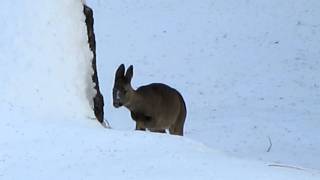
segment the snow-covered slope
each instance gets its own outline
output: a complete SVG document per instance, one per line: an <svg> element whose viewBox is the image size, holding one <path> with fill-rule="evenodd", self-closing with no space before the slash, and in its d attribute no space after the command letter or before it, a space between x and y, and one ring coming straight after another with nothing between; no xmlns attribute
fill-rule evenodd
<svg viewBox="0 0 320 180"><path fill-rule="evenodd" d="M188 21L183 18L190 11L203 21L207 22L201 8L207 7L207 1L190 3L183 1L153 1L147 4L132 0L132 4L126 4L130 1L95 1L96 15L96 35L99 41L98 63L105 90L106 104L110 99L109 93L112 85L114 69L121 61L135 65L134 83L138 84L153 81L162 81L179 88L188 101L189 115L185 138L167 135L132 131L132 125L128 112L123 109L115 111L111 107L111 103L106 107L108 120L113 124L114 130L104 129L97 122L90 119L93 115L87 96L91 54L87 42L82 6L79 0L33 1L22 1L14 0L2 2L0 9L0 24L3 30L0 36L0 49L2 53L0 64L1 91L0 104L1 119L0 124L0 179L139 179L220 179L225 180L242 179L281 180L285 179L296 180L318 180L320 175L319 171L306 168L278 167L276 163L251 160L246 158L257 159L260 151L249 148L241 141L243 137L249 138L247 143L253 147L260 147L255 138L263 136L264 131L268 131L276 125L261 120L257 121L257 126L265 125L264 129L256 130L253 137L247 134L240 136L238 132L253 124L253 117L260 113L265 119L267 104L262 103L260 107L247 107L252 109L242 112L245 108L237 96L231 96L233 91L248 93L245 87L242 92L237 83L245 82L233 73L242 72L254 83L263 77L263 71L255 78L250 76L252 72L240 64L225 51L229 59L222 61L207 59L205 42L212 43L205 34L198 34L204 30L212 32L205 22L197 24L199 19L192 19L191 13ZM308 100L306 104L310 109L310 117L295 112L284 115L291 118L297 116L318 118L313 109L317 107ZM272 153L279 146L284 146L280 140L285 140L290 148L293 135L286 134L288 138L280 138L278 145L272 135L273 144ZM306 118L306 127L311 128L308 133L303 126L296 131L312 134L312 129L319 125L315 122L314 127L309 124L313 119ZM237 148L243 153L233 153L246 157L241 159L229 155L231 147ZM300 166L304 166L309 156L292 159ZM126 29L108 24L110 22L127 25ZM269 159L274 160L276 156L285 154L277 150ZM312 151L303 147L296 147L299 153ZM182 21L181 31L175 31L177 21ZM236 50L244 63L250 65L244 60L246 55ZM281 126L272 132L274 136L281 130ZM316 142L318 138L314 137L306 142ZM254 96L252 101L249 97L246 103L256 102ZM140 34L129 34L140 32L139 28L146 29ZM223 76L225 71L230 71L230 76ZM251 116L246 116L249 110L255 113ZM162 16L165 9L170 16ZM184 58L180 58L185 55L184 51L190 53ZM158 22L150 24L156 17ZM221 18L228 16L221 12ZM123 13L123 19L116 13ZM270 113L273 118L278 113ZM287 158L280 159L288 163ZM143 52L150 53L144 57ZM208 18L214 17L208 13ZM244 152L253 154L248 156ZM234 108L229 107L231 102ZM235 124L238 119L240 124ZM159 40L150 41L154 38ZM163 28L158 29L163 24Z"/></svg>
<svg viewBox="0 0 320 180"><path fill-rule="evenodd" d="M107 131L101 128L88 128L53 126L45 126L45 128L33 125L25 127L29 129L21 131L6 134L11 137L9 142L5 143L1 142L1 147L6 147L1 149L0 172L0 179L89 179L117 179L121 180L132 179L193 179L195 180L200 179L207 180L212 179L231 180L235 179L244 180L250 179L271 180L281 180L286 179L295 180L317 180L320 176L317 172L306 170L298 170L289 168L273 167L266 163L256 162L241 160L227 156L222 153L214 151L202 145L189 140L185 138L163 135L132 132L119 132L111 130Z"/></svg>
<svg viewBox="0 0 320 180"><path fill-rule="evenodd" d="M259 1L237 0L203 0L199 1L167 0L142 1L138 0L124 1L112 1L88 0L95 10L98 60L100 71L100 76L106 99L106 113L110 122L115 129L132 130L134 126L127 110L113 109L111 102L111 90L113 83L113 73L120 63L131 64L135 66L133 81L134 87L153 82L164 82L178 89L185 97L188 109L188 117L186 123L186 137L200 141L213 148L223 150L237 156L320 169L320 137L319 133L320 123L320 53L319 49L320 37L320 0L302 1L288 1L266 0ZM273 144L271 150L267 152L269 145L269 136Z"/></svg>

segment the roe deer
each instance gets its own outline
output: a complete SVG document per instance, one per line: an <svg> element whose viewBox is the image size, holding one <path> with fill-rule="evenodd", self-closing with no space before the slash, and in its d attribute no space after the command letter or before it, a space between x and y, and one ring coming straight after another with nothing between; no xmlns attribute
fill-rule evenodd
<svg viewBox="0 0 320 180"><path fill-rule="evenodd" d="M164 84L158 83L154 83L144 86L139 87L137 90L134 90L131 85L131 80L133 76L133 65L130 66L125 73L125 67L122 63L118 68L115 74L115 80L113 90L113 106L117 108L124 106L130 110L132 119L136 122L136 130L144 130L148 129L152 132L158 132L165 133L168 128L170 134L179 135L183 136L183 129L187 111L186 110L186 106L182 96L178 91Z"/></svg>

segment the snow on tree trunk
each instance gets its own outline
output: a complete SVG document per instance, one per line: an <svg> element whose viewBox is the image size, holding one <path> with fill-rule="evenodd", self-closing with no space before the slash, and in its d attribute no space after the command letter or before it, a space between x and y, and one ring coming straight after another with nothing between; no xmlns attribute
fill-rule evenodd
<svg viewBox="0 0 320 180"><path fill-rule="evenodd" d="M102 123L104 122L104 109L103 111L104 104L104 100L102 95L100 91L98 77L96 63L96 44L94 30L94 23L93 12L91 8L84 4L84 8L83 11L86 17L86 21L88 38L89 47L93 54L92 63L93 72L92 79L95 85L94 88L96 91L96 93L93 98L93 107L95 115L99 122Z"/></svg>
<svg viewBox="0 0 320 180"><path fill-rule="evenodd" d="M91 77L94 72L92 68L92 60L94 55L90 50L88 43L87 31L83 9L83 3L78 0L73 0L37 1L37 3L30 1L11 0L2 2L2 10L0 13L0 23L2 30L0 37L1 58L0 63L0 80L1 84L0 93L0 112L5 118L10 117L11 119L24 117L25 123L32 119L37 119L44 122L54 122L58 120L80 122L80 119L94 118L92 103L95 93L94 88L94 84Z"/></svg>

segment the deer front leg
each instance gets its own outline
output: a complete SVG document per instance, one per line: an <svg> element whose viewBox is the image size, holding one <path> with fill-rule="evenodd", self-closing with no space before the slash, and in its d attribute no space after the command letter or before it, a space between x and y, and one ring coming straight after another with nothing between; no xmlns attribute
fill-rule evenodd
<svg viewBox="0 0 320 180"><path fill-rule="evenodd" d="M135 130L138 130L145 131L146 129L144 126L143 122L141 121L136 121L136 126Z"/></svg>
<svg viewBox="0 0 320 180"><path fill-rule="evenodd" d="M131 111L131 115L132 119L136 122L136 126L135 130L140 130L145 131L146 129L144 125L143 117L144 117L142 114Z"/></svg>

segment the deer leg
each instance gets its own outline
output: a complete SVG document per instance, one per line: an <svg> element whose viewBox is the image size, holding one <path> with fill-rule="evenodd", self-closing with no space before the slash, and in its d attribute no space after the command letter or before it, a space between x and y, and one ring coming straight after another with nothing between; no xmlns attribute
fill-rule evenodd
<svg viewBox="0 0 320 180"><path fill-rule="evenodd" d="M144 131L146 130L143 120L143 115L140 113L138 113L131 111L131 115L132 119L136 122L136 126L135 130L139 130Z"/></svg>
<svg viewBox="0 0 320 180"><path fill-rule="evenodd" d="M169 128L169 133L172 135L178 135L183 136L183 130L182 130L178 127L174 126L176 125L171 125L173 126Z"/></svg>
<svg viewBox="0 0 320 180"><path fill-rule="evenodd" d="M166 133L166 130L164 129L150 129L151 132L162 133Z"/></svg>
<svg viewBox="0 0 320 180"><path fill-rule="evenodd" d="M182 136L183 136L184 128L184 121L180 122L182 121L178 121L177 126L175 129L175 134Z"/></svg>
<svg viewBox="0 0 320 180"><path fill-rule="evenodd" d="M173 135L178 135L183 136L184 121L176 121L169 129L169 133Z"/></svg>
<svg viewBox="0 0 320 180"><path fill-rule="evenodd" d="M145 131L146 129L144 126L143 122L139 121L136 121L136 126L135 130L138 130Z"/></svg>
<svg viewBox="0 0 320 180"><path fill-rule="evenodd" d="M174 134L175 130L174 132L174 125L172 125L169 129L169 133L172 134Z"/></svg>

